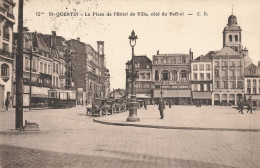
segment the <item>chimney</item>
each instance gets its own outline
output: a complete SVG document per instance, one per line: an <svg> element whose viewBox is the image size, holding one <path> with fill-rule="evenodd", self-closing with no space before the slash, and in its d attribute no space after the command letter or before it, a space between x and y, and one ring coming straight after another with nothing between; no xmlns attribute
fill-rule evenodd
<svg viewBox="0 0 260 168"><path fill-rule="evenodd" d="M245 47L246 48L242 49L242 55L244 56L248 56L248 49Z"/></svg>
<svg viewBox="0 0 260 168"><path fill-rule="evenodd" d="M258 61L258 67L260 67L260 61Z"/></svg>
<svg viewBox="0 0 260 168"><path fill-rule="evenodd" d="M191 51L191 47L189 51L189 52L191 60L193 60L193 52Z"/></svg>
<svg viewBox="0 0 260 168"><path fill-rule="evenodd" d="M77 37L77 41L80 41L80 37Z"/></svg>
<svg viewBox="0 0 260 168"><path fill-rule="evenodd" d="M56 36L56 31L52 31L52 36Z"/></svg>
<svg viewBox="0 0 260 168"><path fill-rule="evenodd" d="M51 42L51 47L55 47L56 45L56 31L52 31Z"/></svg>
<svg viewBox="0 0 260 168"><path fill-rule="evenodd" d="M29 31L28 27L23 27L23 30L27 32Z"/></svg>

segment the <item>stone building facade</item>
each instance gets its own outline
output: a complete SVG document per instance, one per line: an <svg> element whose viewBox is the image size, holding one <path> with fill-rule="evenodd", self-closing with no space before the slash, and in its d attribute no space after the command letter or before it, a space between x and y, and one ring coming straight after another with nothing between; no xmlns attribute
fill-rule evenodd
<svg viewBox="0 0 260 168"><path fill-rule="evenodd" d="M9 106L12 106L13 92L12 85L14 69L13 63L14 61L14 56L12 53L13 30L13 26L15 23L15 21L13 13L13 9L15 5L15 3L11 0L1 0L0 3L0 111L4 110L4 105L6 100L8 100L9 104Z"/></svg>
<svg viewBox="0 0 260 168"><path fill-rule="evenodd" d="M65 61L66 54L65 50L66 46L65 43L65 39L59 36L59 41L54 31L52 35L44 35L40 33L34 32L29 32L29 28L24 28L24 44L23 51L24 49L23 62L23 78L24 84L23 88L24 90L23 101L24 107L29 107L31 102L31 107L48 107L48 89L65 89L66 77L65 75L66 71L66 59ZM15 34L14 39L14 53L16 53L17 43L17 34ZM17 83L14 79L14 85ZM30 82L30 75L31 77L31 85ZM30 84L31 86L31 93L30 90ZM31 76L30 73L30 68L31 70ZM30 92L31 94L31 100L30 97ZM15 105L15 98L14 103ZM32 67L29 66L32 65Z"/></svg>
<svg viewBox="0 0 260 168"><path fill-rule="evenodd" d="M137 99L141 99L145 101L149 104L151 104L153 96L153 89L152 70L152 62L148 57L144 55L145 56L136 56L134 57L135 63L135 70L138 71L138 79L136 79L135 83L136 89L135 87L136 97ZM130 98L131 92L131 83L130 76L132 68L132 59L126 63L126 97L129 98Z"/></svg>
<svg viewBox="0 0 260 168"><path fill-rule="evenodd" d="M153 55L153 63L152 70L154 85L154 99L157 103L160 97L161 97L168 102L170 101L174 104L191 104L191 87L190 83L191 77L191 62L193 58L193 54L190 49L189 54L161 54L157 53L157 55ZM161 94L162 91L162 96Z"/></svg>
<svg viewBox="0 0 260 168"><path fill-rule="evenodd" d="M213 67L213 85L212 104L214 105L230 103L231 104L236 105L238 100L244 95L244 61L243 56L233 50L232 48L228 47L224 47L224 48L216 53L213 57L212 63Z"/></svg>
<svg viewBox="0 0 260 168"><path fill-rule="evenodd" d="M206 105L210 105L212 104L211 100L212 102L212 54L210 51L208 54L204 56L202 55L198 57L191 62L191 84L192 94L193 104L196 104L200 102L201 104Z"/></svg>
<svg viewBox="0 0 260 168"><path fill-rule="evenodd" d="M108 98L110 90L110 76L109 71L106 67L105 62L104 45L104 41L97 41L97 52L91 45L81 42L79 38L76 40L72 39L72 40L67 41L69 48L75 51L74 55L74 74L73 78L75 87L79 88L83 88L84 93L83 94L83 103L91 104L94 98Z"/></svg>
<svg viewBox="0 0 260 168"><path fill-rule="evenodd" d="M260 106L260 61L259 61L257 66L253 64L249 65L250 66L245 67L245 77L244 84L245 88L244 91L246 99L248 99L251 95L251 97L253 101L254 106Z"/></svg>
<svg viewBox="0 0 260 168"><path fill-rule="evenodd" d="M244 70L245 64L248 64L249 58L247 49L242 47L242 30L237 21L237 17L232 14L228 19L228 25L224 28L223 33L223 48L219 51L214 54L212 62L213 64L213 85L212 104L222 104L228 103L236 105L239 100L244 94Z"/></svg>

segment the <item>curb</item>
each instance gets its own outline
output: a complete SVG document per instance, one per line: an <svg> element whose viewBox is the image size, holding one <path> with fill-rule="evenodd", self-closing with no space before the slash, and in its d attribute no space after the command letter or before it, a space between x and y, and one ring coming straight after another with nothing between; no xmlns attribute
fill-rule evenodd
<svg viewBox="0 0 260 168"><path fill-rule="evenodd" d="M9 129L11 130L4 131L0 131L0 135L34 135L32 134L37 135L47 133L48 133L48 131L32 130L20 130L22 131L17 130Z"/></svg>
<svg viewBox="0 0 260 168"><path fill-rule="evenodd" d="M195 127L182 127L166 126L149 125L138 124L124 123L118 123L105 121L101 121L99 120L93 119L94 122L108 125L125 126L130 126L139 127L150 128L167 129L174 129L191 130L202 130L219 131L232 131L249 132L260 132L260 129L245 129L229 128L211 128Z"/></svg>

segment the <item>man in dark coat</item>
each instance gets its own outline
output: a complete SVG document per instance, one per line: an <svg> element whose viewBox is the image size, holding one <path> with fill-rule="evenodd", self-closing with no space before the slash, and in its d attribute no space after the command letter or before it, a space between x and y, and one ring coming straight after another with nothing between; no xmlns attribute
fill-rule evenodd
<svg viewBox="0 0 260 168"><path fill-rule="evenodd" d="M250 111L251 114L254 114L252 112L253 108L253 104L252 97L251 95L248 100L248 104L247 113Z"/></svg>
<svg viewBox="0 0 260 168"><path fill-rule="evenodd" d="M145 100L144 102L144 107L146 111L147 109L147 104Z"/></svg>
<svg viewBox="0 0 260 168"><path fill-rule="evenodd" d="M238 107L239 109L239 113L243 114L244 102L244 101L242 97L239 101Z"/></svg>
<svg viewBox="0 0 260 168"><path fill-rule="evenodd" d="M169 108L171 108L171 101L169 101Z"/></svg>
<svg viewBox="0 0 260 168"><path fill-rule="evenodd" d="M5 101L6 110L8 111L9 102L7 98Z"/></svg>
<svg viewBox="0 0 260 168"><path fill-rule="evenodd" d="M161 98L159 104L158 109L160 112L160 114L161 118L159 119L163 119L164 118L164 114L163 110L165 109L165 104L163 100Z"/></svg>

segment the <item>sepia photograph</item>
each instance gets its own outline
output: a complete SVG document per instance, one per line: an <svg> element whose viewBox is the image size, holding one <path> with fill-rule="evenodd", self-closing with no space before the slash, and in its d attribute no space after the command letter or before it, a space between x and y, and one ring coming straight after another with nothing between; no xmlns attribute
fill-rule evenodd
<svg viewBox="0 0 260 168"><path fill-rule="evenodd" d="M0 0L0 168L152 168L260 168L260 13L260 0L230 0L223 1L211 0L79 0Z"/></svg>

